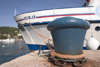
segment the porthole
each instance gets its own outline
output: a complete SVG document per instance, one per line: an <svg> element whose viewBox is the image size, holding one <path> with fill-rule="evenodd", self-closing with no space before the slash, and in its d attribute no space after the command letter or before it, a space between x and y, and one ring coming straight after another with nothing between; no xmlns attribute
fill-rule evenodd
<svg viewBox="0 0 100 67"><path fill-rule="evenodd" d="M100 26L98 26L94 29L97 31L99 31L100 30Z"/></svg>

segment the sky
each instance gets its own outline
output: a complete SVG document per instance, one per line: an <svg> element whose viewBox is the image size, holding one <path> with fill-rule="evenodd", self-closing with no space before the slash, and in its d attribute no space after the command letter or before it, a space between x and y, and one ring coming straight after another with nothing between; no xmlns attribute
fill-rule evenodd
<svg viewBox="0 0 100 67"><path fill-rule="evenodd" d="M24 13L27 12L39 10L50 9L64 8L75 7L81 7L82 5L85 1L86 0L0 0L0 27L5 26L13 27L17 27L17 23L15 21L13 17L14 17L15 8L16 6L16 10L18 14Z"/></svg>

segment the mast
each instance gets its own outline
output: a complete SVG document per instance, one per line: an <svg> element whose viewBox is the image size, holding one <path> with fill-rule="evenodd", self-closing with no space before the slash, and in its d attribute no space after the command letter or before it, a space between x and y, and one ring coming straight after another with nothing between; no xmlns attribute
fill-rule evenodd
<svg viewBox="0 0 100 67"><path fill-rule="evenodd" d="M16 10L16 6L15 9L14 16L18 15L17 11Z"/></svg>

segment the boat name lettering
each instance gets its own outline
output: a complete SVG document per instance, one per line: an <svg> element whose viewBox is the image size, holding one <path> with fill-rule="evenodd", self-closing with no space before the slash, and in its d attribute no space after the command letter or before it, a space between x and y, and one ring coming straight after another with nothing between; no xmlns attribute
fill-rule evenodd
<svg viewBox="0 0 100 67"><path fill-rule="evenodd" d="M28 16L24 17L24 20L33 19L35 19L37 17L34 15L30 16Z"/></svg>

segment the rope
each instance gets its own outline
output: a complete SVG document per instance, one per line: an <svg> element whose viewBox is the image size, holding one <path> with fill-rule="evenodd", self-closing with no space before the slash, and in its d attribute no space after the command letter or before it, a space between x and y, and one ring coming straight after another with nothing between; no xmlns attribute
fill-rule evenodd
<svg viewBox="0 0 100 67"><path fill-rule="evenodd" d="M81 55L67 55L56 53L52 48L46 41L44 38L48 39L52 41L54 40L48 38L44 36L40 33L29 23L31 27L32 27L34 31L38 33L42 38L45 43L50 50L51 51L51 55L52 57L56 57L68 59L75 59L84 58L85 57L85 53L83 51Z"/></svg>
<svg viewBox="0 0 100 67"><path fill-rule="evenodd" d="M42 44L45 42L43 41L40 47L38 52L37 59L36 67L38 67L39 58L42 46ZM46 38L45 41L47 40Z"/></svg>
<svg viewBox="0 0 100 67"><path fill-rule="evenodd" d="M37 60L36 67L38 67L38 65L39 57L42 45L42 43L39 49Z"/></svg>
<svg viewBox="0 0 100 67"><path fill-rule="evenodd" d="M68 59L75 59L84 58L85 57L85 53L83 51L82 54L78 55L68 55L57 53L54 51L52 51L51 54L52 57L56 57Z"/></svg>
<svg viewBox="0 0 100 67"><path fill-rule="evenodd" d="M50 41L54 41L53 40L45 36L40 33L29 23L31 27L32 27L34 31L38 33L40 36L50 40ZM43 38L43 40L44 40L44 39Z"/></svg>
<svg viewBox="0 0 100 67"><path fill-rule="evenodd" d="M50 50L53 51L52 47L46 42L45 39L49 39L49 40L53 41L52 39L50 39L48 37L43 36L42 34L37 31L32 25L29 23L30 25L36 33L37 32L42 38L45 43ZM44 39L44 38L46 38Z"/></svg>

